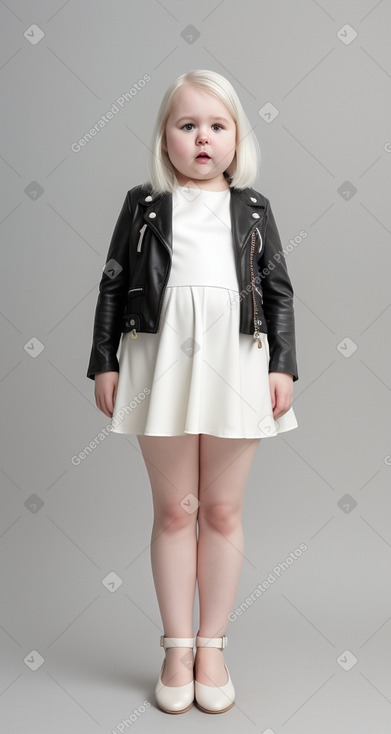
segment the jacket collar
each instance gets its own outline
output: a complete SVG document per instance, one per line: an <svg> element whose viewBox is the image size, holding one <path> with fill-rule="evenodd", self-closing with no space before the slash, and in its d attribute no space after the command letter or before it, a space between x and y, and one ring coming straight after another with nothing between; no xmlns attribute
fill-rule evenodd
<svg viewBox="0 0 391 734"><path fill-rule="evenodd" d="M247 238L252 228L262 220L266 206L267 201L264 196L251 187L240 189L230 187L231 197L230 207L231 215L231 224L233 240L241 246ZM166 245L172 253L172 193L168 191L153 195L151 183L143 184L140 191L139 204L144 208L143 219Z"/></svg>

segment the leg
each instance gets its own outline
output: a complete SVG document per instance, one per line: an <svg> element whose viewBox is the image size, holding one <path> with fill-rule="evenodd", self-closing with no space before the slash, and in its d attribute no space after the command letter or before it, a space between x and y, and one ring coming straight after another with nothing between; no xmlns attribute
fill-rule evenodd
<svg viewBox="0 0 391 734"><path fill-rule="evenodd" d="M151 539L151 560L153 577L165 635L172 637L193 637L193 612L196 576L197 548L197 538L196 533L197 513L196 509L191 512L182 507L181 500L190 493L198 497L199 467L199 434L188 434L184 436L137 436L145 462L149 477L153 496L154 518ZM188 648L167 648L166 653L166 660L162 677L162 681L165 685L174 686L184 685L192 680L193 672L193 651Z"/></svg>
<svg viewBox="0 0 391 734"><path fill-rule="evenodd" d="M234 604L243 563L244 543L242 523L242 510L245 490L252 463L261 439L230 439L200 434L200 465L198 561L197 573L200 605L200 626L198 634L203 637L219 637L225 634L228 622L228 615ZM223 651L216 648L197 648L196 661L196 677L199 682L208 685L224 685L227 681L227 676L224 666Z"/></svg>

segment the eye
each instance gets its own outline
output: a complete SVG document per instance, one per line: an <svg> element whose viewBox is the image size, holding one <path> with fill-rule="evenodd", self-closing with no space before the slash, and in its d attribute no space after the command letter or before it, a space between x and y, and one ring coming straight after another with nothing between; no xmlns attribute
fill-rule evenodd
<svg viewBox="0 0 391 734"><path fill-rule="evenodd" d="M186 123L180 128L183 129L191 127L194 127L194 123ZM223 129L222 125L219 124L219 123L215 123L211 126L213 127L217 127L221 129Z"/></svg>

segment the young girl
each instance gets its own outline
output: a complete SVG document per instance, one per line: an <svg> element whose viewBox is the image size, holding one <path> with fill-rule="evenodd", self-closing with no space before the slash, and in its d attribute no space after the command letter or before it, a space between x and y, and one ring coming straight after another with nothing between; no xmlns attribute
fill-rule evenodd
<svg viewBox="0 0 391 734"><path fill-rule="evenodd" d="M257 175L260 157L258 144L236 93L229 81L215 71L197 70L179 76L164 95L157 118L150 166L151 180L128 191L113 234L99 288L88 377L95 380L95 397L98 408L111 419L112 432L137 435L151 484L154 512L151 546L152 570L164 631L159 641L166 651L155 691L157 705L167 713L187 712L195 699L201 710L217 714L233 706L236 692L223 658L229 614L233 608L241 572L244 546L241 518L246 483L260 440L298 427L292 405L293 383L297 378L293 293L274 216L268 199L252 187ZM193 636L193 607L197 578L200 608L199 631ZM116 353L123 333L119 361Z"/></svg>

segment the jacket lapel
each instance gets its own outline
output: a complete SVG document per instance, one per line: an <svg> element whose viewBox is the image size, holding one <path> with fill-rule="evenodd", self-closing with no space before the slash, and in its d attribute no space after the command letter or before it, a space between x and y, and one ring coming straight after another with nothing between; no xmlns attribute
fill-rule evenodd
<svg viewBox="0 0 391 734"><path fill-rule="evenodd" d="M265 206L261 201L259 194L249 187L243 190L231 189L231 225L233 240L237 247L240 253L249 236L253 228L259 224L263 217ZM253 217L255 212L260 217Z"/></svg>
<svg viewBox="0 0 391 734"><path fill-rule="evenodd" d="M152 198L152 202L146 203L143 197L140 201L141 204L147 204L144 212L143 219L154 232L158 239L162 240L172 255L173 250L172 243L172 196L171 192L165 192ZM156 214L155 217L150 215Z"/></svg>
<svg viewBox="0 0 391 734"><path fill-rule="evenodd" d="M262 220L265 207L258 192L251 188L247 188L242 190L231 188L230 210L231 214L231 225L233 240L240 252L253 228ZM165 192L157 195L147 202L145 198L150 198L151 194L148 190L147 196L142 195L139 202L144 208L143 220L154 232L158 239L162 240L172 255L172 192ZM260 217L252 216L256 212Z"/></svg>

